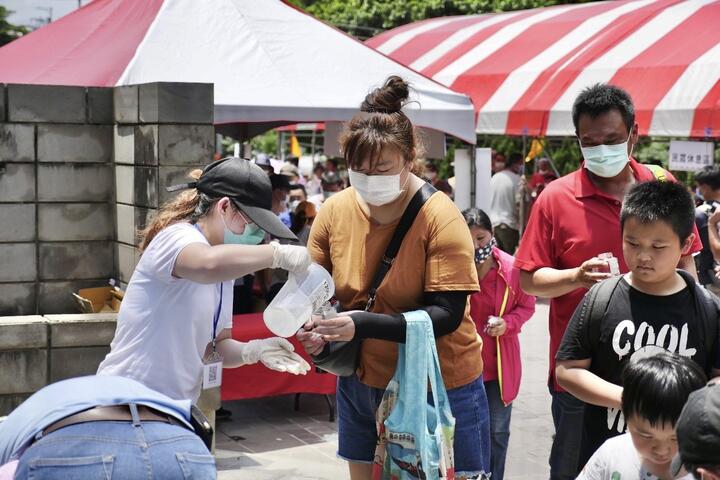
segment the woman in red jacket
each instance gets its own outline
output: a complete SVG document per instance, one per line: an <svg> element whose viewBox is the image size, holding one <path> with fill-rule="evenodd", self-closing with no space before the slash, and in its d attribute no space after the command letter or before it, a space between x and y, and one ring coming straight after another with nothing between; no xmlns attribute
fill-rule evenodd
<svg viewBox="0 0 720 480"><path fill-rule="evenodd" d="M490 414L491 430L491 470L493 480L503 480L505 461L509 440L512 403L518 392L521 378L521 361L518 337L522 326L535 312L535 297L525 294L520 287L519 270L514 267L514 257L500 250L496 245L490 219L484 211L476 208L464 210L463 215L471 232L475 248L475 260L481 290L471 296L471 315L483 340L482 354L484 367L483 376Z"/></svg>

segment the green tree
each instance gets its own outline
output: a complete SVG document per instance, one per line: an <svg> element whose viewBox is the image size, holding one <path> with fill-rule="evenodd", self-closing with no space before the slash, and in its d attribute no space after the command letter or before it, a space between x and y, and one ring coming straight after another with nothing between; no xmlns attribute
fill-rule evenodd
<svg viewBox="0 0 720 480"><path fill-rule="evenodd" d="M396 0L288 0L293 4L303 9L318 18L332 24L361 39L365 39L392 28L409 23L429 18L453 15L461 15L515 10L539 7L565 3L581 3L577 1L559 0L407 0L400 2Z"/></svg>
<svg viewBox="0 0 720 480"><path fill-rule="evenodd" d="M25 27L20 26L16 26L8 22L7 18L12 12L0 5L0 47L14 40L29 32Z"/></svg>
<svg viewBox="0 0 720 480"><path fill-rule="evenodd" d="M277 131L273 129L265 133L254 138L251 142L252 147L253 151L263 152L276 154L277 152L278 144L277 146L279 136Z"/></svg>

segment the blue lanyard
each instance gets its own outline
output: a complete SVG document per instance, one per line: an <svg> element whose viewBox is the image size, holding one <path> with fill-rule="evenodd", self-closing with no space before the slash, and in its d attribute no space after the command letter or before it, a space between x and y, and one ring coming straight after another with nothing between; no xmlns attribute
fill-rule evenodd
<svg viewBox="0 0 720 480"><path fill-rule="evenodd" d="M213 324L212 340L213 352L215 351L216 343L216 338L217 326L219 322L219 319L222 307L223 295L223 284L221 281L220 286L220 298L217 310L214 317Z"/></svg>
<svg viewBox="0 0 720 480"><path fill-rule="evenodd" d="M224 286L222 282L220 282L220 297L218 306L214 316L213 323L212 338L211 338L213 350L214 353L216 349L216 341L217 327L219 320L222 308L223 294L223 286ZM197 224L192 225L202 234L201 230Z"/></svg>

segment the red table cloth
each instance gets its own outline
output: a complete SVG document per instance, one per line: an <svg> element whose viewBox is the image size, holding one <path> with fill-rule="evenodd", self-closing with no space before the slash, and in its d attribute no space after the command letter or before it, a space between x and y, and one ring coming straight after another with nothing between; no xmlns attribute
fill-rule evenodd
<svg viewBox="0 0 720 480"><path fill-rule="evenodd" d="M326 373L316 373L314 366L305 376L278 372L269 369L260 363L258 364L223 370L223 378L221 391L223 400L233 400L257 398L277 395L297 393L335 394L336 389L336 376ZM267 338L274 335L267 329L263 321L262 313L238 315L233 317L232 338L244 342L254 339ZM295 338L289 338L296 351L312 365L311 361Z"/></svg>

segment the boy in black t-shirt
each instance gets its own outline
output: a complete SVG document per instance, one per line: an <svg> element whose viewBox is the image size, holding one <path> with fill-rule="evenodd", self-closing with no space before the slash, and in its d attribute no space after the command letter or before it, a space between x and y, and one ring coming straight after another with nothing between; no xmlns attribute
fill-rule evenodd
<svg viewBox="0 0 720 480"><path fill-rule="evenodd" d="M626 426L621 409L622 390L620 377L623 366L632 358L651 354L655 351L667 350L692 359L710 376L720 375L720 300L696 283L693 277L676 269L680 257L689 250L693 240L694 204L688 192L682 185L671 182L652 181L634 185L626 196L621 212L623 255L630 272L624 276L608 279L592 287L576 310L567 328L557 355L556 377L561 386L578 398L586 402L581 457L581 466L605 440L625 432Z"/></svg>

